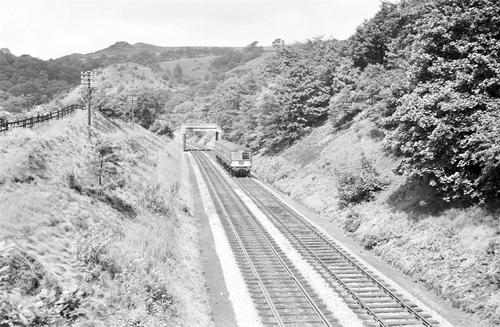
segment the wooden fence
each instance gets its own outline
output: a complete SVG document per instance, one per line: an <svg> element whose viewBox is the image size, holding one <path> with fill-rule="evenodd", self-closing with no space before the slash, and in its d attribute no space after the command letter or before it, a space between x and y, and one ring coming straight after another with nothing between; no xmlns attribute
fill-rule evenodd
<svg viewBox="0 0 500 327"><path fill-rule="evenodd" d="M73 112L78 109L82 109L83 107L79 105L71 105L61 109L47 113L48 114L34 116L27 118L21 120L13 121L0 120L0 132L5 132L11 129L16 128L31 128L36 124L40 123L54 119L58 119L63 117Z"/></svg>

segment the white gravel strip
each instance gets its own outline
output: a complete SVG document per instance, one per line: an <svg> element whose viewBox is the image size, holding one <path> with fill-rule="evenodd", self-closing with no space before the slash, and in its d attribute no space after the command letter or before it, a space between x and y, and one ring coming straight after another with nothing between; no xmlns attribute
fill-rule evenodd
<svg viewBox="0 0 500 327"><path fill-rule="evenodd" d="M413 295L394 281L390 279L372 266L356 254L342 244L330 235L319 225L309 219L293 207L294 206L280 194L276 192L258 179L253 179L281 200L287 204L290 208L318 230L333 241L344 251L352 256L362 264L366 269L370 270L376 274L378 279L385 282L393 288L404 297L411 301L427 313L431 315L433 319L437 321L440 327L454 327L452 324Z"/></svg>
<svg viewBox="0 0 500 327"><path fill-rule="evenodd" d="M206 184L202 176L200 169L196 163L188 156L190 163L192 166L195 174L204 208L209 220L209 224L214 238L215 248L221 264L224 280L229 293L229 299L232 305L238 327L254 327L263 326L245 284L244 279L238 267L219 217L217 214Z"/></svg>
<svg viewBox="0 0 500 327"><path fill-rule="evenodd" d="M219 170L224 174L231 184L240 198L242 199L249 209L272 237L276 243L287 256L292 263L303 276L332 313L342 326L351 327L364 327L363 323L351 309L347 305L342 298L337 295L324 280L301 256L293 247L290 243L276 227L272 223L268 218L257 206L227 175L218 164L214 162Z"/></svg>

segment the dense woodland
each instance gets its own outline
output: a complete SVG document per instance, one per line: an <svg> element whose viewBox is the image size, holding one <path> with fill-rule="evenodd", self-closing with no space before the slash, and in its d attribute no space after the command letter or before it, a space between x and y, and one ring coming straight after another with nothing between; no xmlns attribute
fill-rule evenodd
<svg viewBox="0 0 500 327"><path fill-rule="evenodd" d="M314 127L329 122L334 130L344 128L357 115L364 113L376 122L388 153L404 158L399 168L399 172L424 181L436 188L445 200L469 204L496 202L500 196L500 39L500 4L495 0L406 0L396 4L383 1L379 11L373 18L359 26L355 34L346 41L328 40L317 38L302 43L288 44L278 38L273 44L274 55L267 59L264 66L226 79L217 85L207 82L174 91L166 105L172 121L209 119L221 124L230 139L269 154L277 153L311 131Z"/></svg>

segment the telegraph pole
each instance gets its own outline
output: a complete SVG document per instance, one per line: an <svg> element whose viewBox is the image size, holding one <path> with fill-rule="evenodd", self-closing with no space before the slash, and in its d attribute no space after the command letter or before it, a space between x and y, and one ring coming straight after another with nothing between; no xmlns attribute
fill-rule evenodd
<svg viewBox="0 0 500 327"><path fill-rule="evenodd" d="M134 114L135 107L137 99L137 97L135 96L129 96L130 108L130 117L132 130L134 130L135 119Z"/></svg>
<svg viewBox="0 0 500 327"><path fill-rule="evenodd" d="M86 89L86 103L88 115L88 131L89 141L91 137L91 87L95 80L96 72L94 71L81 71L81 85L85 87Z"/></svg>

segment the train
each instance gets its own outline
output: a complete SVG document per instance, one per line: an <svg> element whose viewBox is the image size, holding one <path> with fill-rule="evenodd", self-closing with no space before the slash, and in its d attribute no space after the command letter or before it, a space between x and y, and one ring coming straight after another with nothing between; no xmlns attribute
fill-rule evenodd
<svg viewBox="0 0 500 327"><path fill-rule="evenodd" d="M214 149L215 156L217 161L227 170L234 176L240 177L244 177L250 175L250 170L252 166L252 153L250 149L229 141L223 140L219 140L215 142Z"/></svg>

